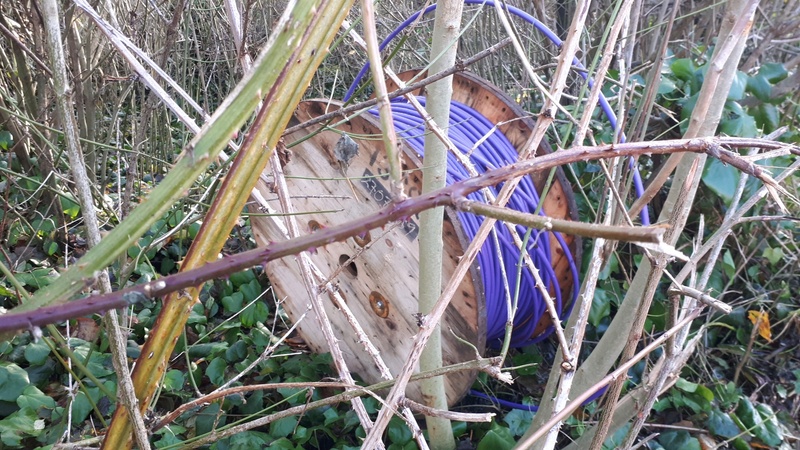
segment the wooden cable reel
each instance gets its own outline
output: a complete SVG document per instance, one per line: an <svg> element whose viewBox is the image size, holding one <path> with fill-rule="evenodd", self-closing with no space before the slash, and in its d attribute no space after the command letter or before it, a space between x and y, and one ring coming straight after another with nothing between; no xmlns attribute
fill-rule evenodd
<svg viewBox="0 0 800 450"><path fill-rule="evenodd" d="M410 351L417 329L418 231L419 217L412 217L401 223L393 223L364 235L316 249L311 259L323 278L330 281L394 375L398 373ZM294 144L289 161L284 158L283 170L302 234L324 227L331 227L374 212L389 202L388 167L377 118L365 113L332 130L319 131L320 125L285 136L286 145ZM463 280L442 320L444 365L474 360L475 350L460 340L470 342L482 353L486 344L485 300L479 271L474 263L469 276ZM488 82L469 73L454 76L453 99L477 110L498 127L518 150L524 147L534 123L515 103ZM315 353L330 351L314 314L308 310L309 302L296 257L268 263L265 270L285 311L293 321L308 313L298 325L298 333ZM351 371L370 383L383 380L372 358L358 340L345 316L336 305L335 296L321 288L327 314ZM283 218L258 216L262 212L282 210L269 183L260 180L252 194L258 204L250 204L252 230L259 246L284 239ZM445 209L443 274L446 281L451 275L468 244L454 210ZM576 220L574 200L563 173L559 170L543 202L543 209L550 217ZM421 187L421 157L401 141L403 187L409 198L420 194ZM560 283L563 298L569 298L574 282L561 248L552 237L553 266ZM471 386L476 374L462 371L446 376L446 387L449 405L457 402ZM290 126L321 115L339 106L327 101L311 100L299 104ZM343 134L348 134L358 145L357 152L346 165L341 163L334 150ZM410 383L406 392L411 399L421 399L418 383ZM541 192L548 176L547 172L532 175L537 188ZM565 239L578 262L579 241L565 235ZM535 329L538 336L552 323L546 315ZM411 71L399 75L405 80L411 79L417 72ZM537 153L550 152L549 146L543 142ZM267 169L263 178L271 179L271 171Z"/></svg>

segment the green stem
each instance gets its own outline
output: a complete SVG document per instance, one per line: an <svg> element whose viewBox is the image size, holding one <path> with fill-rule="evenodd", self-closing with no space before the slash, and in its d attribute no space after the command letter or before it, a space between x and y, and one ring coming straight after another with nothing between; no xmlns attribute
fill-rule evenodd
<svg viewBox="0 0 800 450"><path fill-rule="evenodd" d="M443 223L443 208L434 208L420 214L419 246L420 250L419 309L421 314L427 314L432 310L442 291ZM432 45L430 53L431 59L436 58L431 64L430 72L435 73L445 70L455 65L458 35L460 30L463 2L459 0L445 0L438 3L435 14ZM446 144L433 134L426 134L425 141L422 195L444 187L446 183L447 151ZM452 75L428 86L426 108L428 113L439 128L446 131L449 125L450 105L452 94ZM440 417L425 417L432 449L455 449L455 444L449 419ZM442 366L441 330L439 324L435 324L435 328L420 358L420 371L434 370ZM444 378L431 378L421 382L421 392L426 405L441 410L448 409Z"/></svg>
<svg viewBox="0 0 800 450"><path fill-rule="evenodd" d="M657 225L633 227L623 226L614 226L573 221L532 214L471 200L464 199L456 202L460 211L470 212L480 215L537 229L555 231L566 234L592 238L602 238L621 241L659 243L667 228Z"/></svg>

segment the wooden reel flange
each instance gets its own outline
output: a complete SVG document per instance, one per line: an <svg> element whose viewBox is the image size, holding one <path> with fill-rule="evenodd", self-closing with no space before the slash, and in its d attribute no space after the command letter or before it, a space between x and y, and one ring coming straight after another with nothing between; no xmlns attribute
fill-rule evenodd
<svg viewBox="0 0 800 450"><path fill-rule="evenodd" d="M352 313L394 376L398 373L410 351L418 328L418 217L411 217L401 223L393 223L364 235L318 248L310 256L328 316L350 370L370 384L384 379L336 303L341 300ZM310 233L319 228L335 226L375 212L390 201L388 170L378 119L369 114L363 114L337 126L335 131L316 126L285 136L285 143L291 147L291 157L282 166L301 233ZM463 280L442 321L444 365L474 360L476 350L459 339L472 343L482 353L486 344L485 299L477 267L472 266L470 275ZM314 352L328 352L329 348L315 316L308 308L310 303L297 258L291 257L268 263L265 269L277 296L292 322L306 315L297 325L298 333ZM473 76L455 76L454 99L473 107L495 123L525 116L518 107L486 82ZM265 212L282 210L270 182L259 181L252 196L256 204L249 205L253 233L259 245L286 239L284 218L258 215ZM442 271L445 281L451 276L468 243L454 211L447 211L444 230L445 254ZM563 176L559 173L543 205L549 216L560 218L573 218L575 207ZM410 197L419 195L421 188L421 159L415 151L401 143L404 191ZM459 400L474 382L475 372L456 372L445 377L448 402L452 404ZM339 106L326 101L306 101L298 106L290 126L321 115ZM533 126L531 119L518 119L499 127L519 150ZM553 254L553 262L567 299L573 283L563 255ZM345 133L359 145L349 164L342 164L340 151L335 149ZM421 399L418 383L410 383L406 394L413 399ZM543 188L547 174L534 176L536 187ZM578 246L570 237L565 236L575 252ZM325 289L325 280L334 287L334 292ZM541 322L537 334L550 324ZM272 180L268 168L263 179Z"/></svg>

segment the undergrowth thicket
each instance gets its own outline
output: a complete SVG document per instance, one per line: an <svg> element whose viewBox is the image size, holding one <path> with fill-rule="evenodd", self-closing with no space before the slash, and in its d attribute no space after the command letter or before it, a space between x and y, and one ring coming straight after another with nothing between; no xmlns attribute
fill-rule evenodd
<svg viewBox="0 0 800 450"><path fill-rule="evenodd" d="M660 398L646 427L649 448L791 448L798 445L800 402L800 236L798 203L788 202L789 215L780 214L773 203L763 201L750 213L755 219L737 224L710 278L708 294L733 306L731 315L708 312L701 320L705 335L697 353L680 372L676 385ZM9 31L0 43L3 73L0 82L0 187L5 199L0 215L0 262L9 269L0 279L0 308L9 310L49 283L86 251L86 236L62 147L62 138L51 116L47 68L33 59L40 49L41 32L32 3L0 7L0 24ZM330 355L311 355L297 337L284 337L290 325L272 288L259 266L206 284L192 312L145 422L151 427L182 405L226 385L227 381L255 363L233 386L324 381L332 376ZM96 315L56 325L57 335L24 332L0 343L0 448L34 448L83 439L91 446L104 431L117 404L117 376L111 364L108 341ZM185 128L155 101L96 32L78 24L77 12L68 9L68 51L73 52L75 94L90 174L102 225L111 230L125 214L123 197L128 185L135 205L164 177L189 138ZM798 145L797 48L784 45L791 33L763 23L759 29L776 41L774 53L754 46L735 79L718 133L754 138L787 127L777 139ZM227 166L218 160L171 211L159 219L109 270L115 290L177 272ZM193 4L176 29L185 39L176 40L164 67L209 111L213 111L240 75L216 6ZM341 392L338 388L265 388L238 392L186 410L151 433L156 448L179 448L206 433ZM673 42L661 66L656 102L644 135L648 140L682 135L705 76L712 43L704 30L683 31L696 42ZM269 425L214 442L212 449L275 448L357 448L365 433L349 404L339 403L275 421ZM714 230L737 195L739 171L710 158L680 251ZM468 396L454 410L498 412L491 424L454 423L453 432L465 448L510 448L529 426L533 412L505 409ZM536 404L555 354L554 342L515 350L509 363L518 382L510 387L480 375L474 387L503 399ZM601 276L589 319L588 343L598 340L606 330L642 256L635 248L623 246L612 254ZM364 56L342 38L316 76L307 96L340 96ZM534 113L541 99L506 51L473 67ZM567 168L583 221L594 221L606 179L597 163L585 162ZM127 357L135 362L161 308L160 301L148 301L125 310ZM612 71L604 92L618 103L625 103L630 121L644 92L646 60L641 68L620 79L620 71ZM146 52L157 55L163 35L145 25L165 12L142 4L120 23ZM258 3L247 9L251 48L262 46L280 7ZM423 32L407 38L393 55L392 64L406 68L422 64L428 52ZM462 52L469 55L495 42L498 28L490 18L477 22L463 39ZM554 49L529 30L522 34L546 81L551 75ZM669 305L665 282L650 310L645 329L649 339L665 329ZM561 442L577 438L598 415L598 404L593 402L568 419ZM396 416L389 425L385 441L389 449L417 449L407 425ZM222 251L233 254L255 246L245 213ZM548 137L556 145L568 145L574 130L564 116ZM614 136L599 116L591 125L597 142L610 142ZM781 155L758 162L769 169L789 167L795 156ZM800 198L800 176L795 174L782 183L789 193ZM408 13L390 8L382 16L389 28ZM630 387L639 383L649 360L629 371ZM657 170L660 159L640 160L645 179ZM142 140L138 121L145 110L153 116ZM761 183L748 179L742 198L751 197ZM646 58L654 36L643 34L641 58ZM624 428L609 438L605 446L612 449L625 434ZM363 399L369 414L381 407L375 398ZM700 23L715 23L712 11L695 18ZM599 35L602 21L595 21L588 34ZM656 214L663 199L660 194L651 205ZM583 106L577 101L565 108L576 113ZM579 83L574 77L571 95L578 95Z"/></svg>

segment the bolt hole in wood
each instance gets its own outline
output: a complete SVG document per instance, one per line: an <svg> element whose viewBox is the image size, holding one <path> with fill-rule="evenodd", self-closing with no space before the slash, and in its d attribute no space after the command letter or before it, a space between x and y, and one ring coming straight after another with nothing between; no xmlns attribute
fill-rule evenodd
<svg viewBox="0 0 800 450"><path fill-rule="evenodd" d="M376 291L372 291L369 296L369 301L372 308L375 314L382 318L388 317L389 313L389 302L383 295Z"/></svg>
<svg viewBox="0 0 800 450"><path fill-rule="evenodd" d="M321 229L322 227L319 222L315 220L312 220L308 221L308 227L310 231L311 232L315 232Z"/></svg>
<svg viewBox="0 0 800 450"><path fill-rule="evenodd" d="M339 264L344 267L345 271L354 277L358 277L358 270L356 265L353 261L348 263L350 256L345 254L341 254L339 258Z"/></svg>

